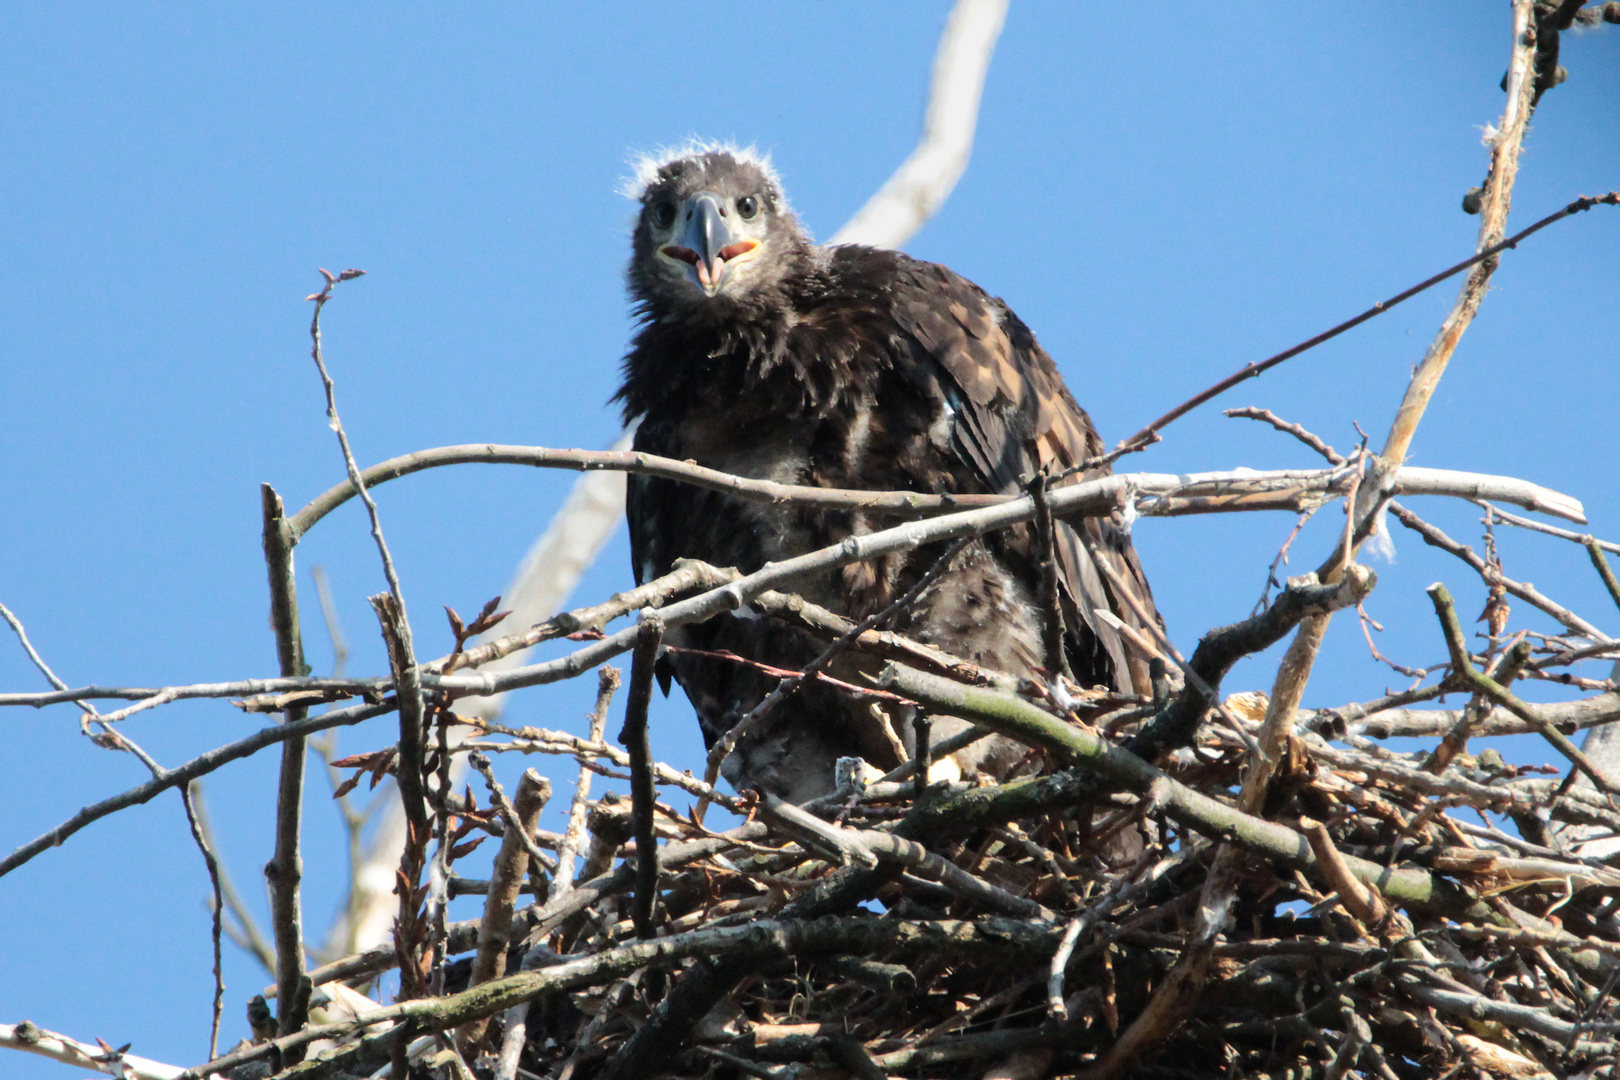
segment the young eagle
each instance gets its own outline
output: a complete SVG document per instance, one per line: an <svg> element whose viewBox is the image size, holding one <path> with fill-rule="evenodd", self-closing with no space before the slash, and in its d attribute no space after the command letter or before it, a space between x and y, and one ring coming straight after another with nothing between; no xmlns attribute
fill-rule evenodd
<svg viewBox="0 0 1620 1080"><path fill-rule="evenodd" d="M621 398L628 421L640 420L634 448L752 478L823 487L944 493L1015 493L1041 467L1059 470L1104 452L1101 440L1033 335L1005 304L945 267L862 246L817 247L800 227L768 162L748 151L705 146L642 166L636 194L641 206L627 280L641 326L625 361ZM754 502L672 481L632 475L627 502L636 580L649 581L686 556L746 572L894 523L862 512L812 510ZM890 628L992 668L1019 675L1037 674L1043 663L1038 561L1031 529L1024 526L974 541ZM855 755L886 769L898 763L892 730L910 747L909 716L874 714L874 706L815 681L766 715L729 757L724 775L739 789L757 787L798 803L833 791L836 759ZM1093 610L1101 607L1138 626L1096 567L1074 530L1082 530L1151 614L1152 596L1121 521L1092 518L1056 524L1067 659L1079 683L1145 692L1145 672ZM744 663L675 651L672 666L712 746L773 689L778 679ZM798 587L806 598L855 620L880 610L909 589L950 547L938 544L829 572ZM825 647L810 634L745 611L671 631L670 644L708 652L728 651L779 668L800 669ZM958 764L999 774L1024 757L1024 747L996 737L959 753ZM936 717L937 739L966 726ZM850 677L859 660L831 673Z"/></svg>

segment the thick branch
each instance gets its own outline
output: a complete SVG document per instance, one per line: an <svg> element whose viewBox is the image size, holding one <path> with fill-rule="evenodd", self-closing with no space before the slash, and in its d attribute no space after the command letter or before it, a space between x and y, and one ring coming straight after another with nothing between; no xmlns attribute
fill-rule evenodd
<svg viewBox="0 0 1620 1080"><path fill-rule="evenodd" d="M1483 716L1474 735L1484 737L1539 732L1543 722L1564 730L1580 730L1620 721L1620 693L1610 692L1574 701L1526 705L1534 718L1524 719L1499 705ZM1342 709L1332 710L1332 714L1343 718L1354 733L1373 738L1419 738L1443 735L1461 718L1461 710L1424 710L1405 708L1389 708L1361 714ZM1300 723L1309 722L1324 711L1302 710Z"/></svg>
<svg viewBox="0 0 1620 1080"><path fill-rule="evenodd" d="M305 737L293 734L283 741L278 791L274 855L265 868L270 895L279 1000L284 1003L306 1001L296 990L305 973L300 898L302 863L299 847L306 748ZM280 496L266 483L261 489L263 508L263 546L268 570L271 598L271 622L275 634L281 675L301 678L306 672L299 631L293 553ZM280 1008L277 1027L283 1036L298 1029L308 1019L295 1008ZM290 728L305 718L306 708L292 705L284 713L284 723Z"/></svg>
<svg viewBox="0 0 1620 1080"><path fill-rule="evenodd" d="M478 932L477 948L468 986L476 986L504 975L514 903L528 870L530 855L524 841L527 833L533 830L550 792L550 783L531 768L522 774L512 807L507 832L493 864L491 882ZM461 1047L467 1052L477 1045L484 1033L485 1022L479 1021L465 1027L460 1034Z"/></svg>
<svg viewBox="0 0 1620 1080"><path fill-rule="evenodd" d="M177 1080L193 1080L320 1039L344 1038L392 1020L396 1025L384 1033L358 1040L319 1060L307 1061L283 1074L289 1080L330 1076L347 1065L374 1057L424 1031L442 1030L485 1017L541 995L597 986L653 965L666 965L696 957L740 956L761 963L788 957L838 954L919 956L1042 957L1056 945L1057 928L986 915L973 921L910 922L894 919L859 916L810 920L760 920L744 926L713 928L628 944L533 971L519 972L451 996L410 1000L374 1011L354 1021L315 1026L233 1053L183 1073Z"/></svg>
<svg viewBox="0 0 1620 1080"><path fill-rule="evenodd" d="M1527 79L1535 41L1529 32L1531 0L1515 0L1509 74L1505 84L1508 100L1493 151L1491 176L1487 183L1479 239L1474 263L1448 316L1417 367L1393 419L1385 444L1348 512L1348 532L1318 573L1324 582L1336 581L1339 567L1351 563L1384 504L1393 493L1420 419L1461 337L1477 311L1498 261L1490 250L1501 246L1522 137L1528 118L1530 85ZM1298 709L1332 616L1324 614L1310 617L1301 624L1278 667L1269 698L1262 740L1275 743ZM1251 800L1265 793L1255 784L1266 777L1254 774L1244 785Z"/></svg>
<svg viewBox="0 0 1620 1080"><path fill-rule="evenodd" d="M1230 841L1277 861L1303 869L1314 867L1315 859L1307 839L1294 830L1245 813L1190 788L1130 752L1089 731L1068 725L1024 700L992 690L971 687L890 664L878 682L943 714L960 716L1029 745L1065 757L1101 777L1108 785L1149 797L1157 809L1211 838ZM1385 895L1421 909L1453 912L1476 907L1468 895L1446 879L1417 868L1390 869L1368 861L1346 857L1346 862L1358 879L1376 884Z"/></svg>
<svg viewBox="0 0 1620 1080"><path fill-rule="evenodd" d="M39 1027L31 1022L24 1021L15 1025L0 1024L0 1047L34 1054L82 1069L90 1069L126 1080L175 1080L183 1074L182 1068L127 1054L108 1055L98 1047Z"/></svg>
<svg viewBox="0 0 1620 1080"><path fill-rule="evenodd" d="M1468 654L1464 637L1449 591L1439 582L1425 590L1430 595L1443 629L1454 672L1471 689L1529 723L1536 724L1539 732L1582 772L1586 774L1600 791L1612 796L1620 793L1585 755L1567 737L1533 713L1530 707L1489 676L1475 668Z"/></svg>
<svg viewBox="0 0 1620 1080"><path fill-rule="evenodd" d="M1203 637L1188 664L1217 693L1225 676L1240 659L1270 647L1303 619L1314 614L1323 614L1361 602L1376 584L1376 577L1370 569L1357 565L1341 584L1321 585L1309 580L1293 580L1264 612L1238 623L1213 629ZM1150 761L1165 749L1190 743L1204 714L1213 704L1189 684L1163 714L1128 744L1133 753Z"/></svg>

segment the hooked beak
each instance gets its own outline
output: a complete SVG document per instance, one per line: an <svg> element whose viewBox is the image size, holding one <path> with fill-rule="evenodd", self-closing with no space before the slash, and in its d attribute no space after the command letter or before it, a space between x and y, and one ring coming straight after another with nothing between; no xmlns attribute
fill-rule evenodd
<svg viewBox="0 0 1620 1080"><path fill-rule="evenodd" d="M686 277L708 296L713 297L720 290L732 262L753 253L759 246L759 242L733 232L721 198L709 193L700 193L686 201L682 209L686 224L679 244L666 245L659 250L663 256L687 264Z"/></svg>

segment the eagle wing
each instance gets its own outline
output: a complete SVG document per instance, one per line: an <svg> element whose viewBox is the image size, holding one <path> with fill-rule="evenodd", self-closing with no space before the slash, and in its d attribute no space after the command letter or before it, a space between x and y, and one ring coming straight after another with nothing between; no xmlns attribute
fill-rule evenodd
<svg viewBox="0 0 1620 1080"><path fill-rule="evenodd" d="M954 452L990 493L1017 493L1035 472L1044 468L1057 473L1106 452L1090 420L1066 387L1055 365L1020 319L1001 301L945 267L894 255L898 263L892 279L892 315L899 327L932 362L922 376L934 380L952 415L949 441ZM1120 691L1150 692L1145 664L1132 658L1118 632L1095 615L1097 607L1110 611L1127 624L1141 628L1142 622L1096 566L1104 559L1145 613L1162 623L1121 514L1071 519L1056 522L1056 544L1071 658L1077 671L1108 670ZM1110 473L1104 466L1075 476L1070 483Z"/></svg>

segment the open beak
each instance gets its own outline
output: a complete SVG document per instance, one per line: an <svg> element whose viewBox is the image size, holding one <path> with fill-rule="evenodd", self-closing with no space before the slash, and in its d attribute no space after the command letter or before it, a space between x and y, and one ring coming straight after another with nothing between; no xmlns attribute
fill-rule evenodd
<svg viewBox="0 0 1620 1080"><path fill-rule="evenodd" d="M666 245L659 250L664 256L687 264L687 277L709 297L716 295L722 285L731 262L750 254L759 247L759 242L733 232L721 198L711 193L699 193L686 201L682 209L685 225L679 244Z"/></svg>

